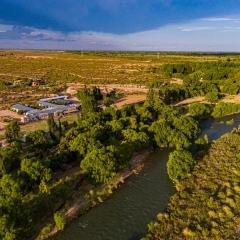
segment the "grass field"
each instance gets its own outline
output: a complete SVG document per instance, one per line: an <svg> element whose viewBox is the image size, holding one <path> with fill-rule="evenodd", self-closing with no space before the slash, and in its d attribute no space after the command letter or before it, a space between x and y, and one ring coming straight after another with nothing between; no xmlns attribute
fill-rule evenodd
<svg viewBox="0 0 240 240"><path fill-rule="evenodd" d="M22 134L23 134L38 130L44 130L44 131L48 129L47 121L45 120L41 121L33 122L23 125L21 125L21 130ZM74 115L69 115L61 119L66 121L70 124L77 120L77 114L72 114ZM4 130L0 131L0 140L4 138Z"/></svg>
<svg viewBox="0 0 240 240"><path fill-rule="evenodd" d="M140 53L127 53L101 52L97 53L91 52L85 52L41 51L0 51L0 109L5 109L15 102L33 102L42 97L48 96L50 94L60 92L66 90L66 83L81 83L114 84L118 83L123 84L143 84L147 85L153 81L166 80L171 79L165 79L160 71L156 71L152 70L159 67L163 64L170 63L199 62L226 60L230 57L232 61L239 62L240 58L238 55L210 55L198 54ZM40 79L47 85L39 87L32 87L28 84L34 79ZM17 83L14 87L12 83Z"/></svg>

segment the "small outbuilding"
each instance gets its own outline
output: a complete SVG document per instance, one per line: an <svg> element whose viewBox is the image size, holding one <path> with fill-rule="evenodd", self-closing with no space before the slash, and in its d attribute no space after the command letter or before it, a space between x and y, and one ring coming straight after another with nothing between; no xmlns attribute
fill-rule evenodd
<svg viewBox="0 0 240 240"><path fill-rule="evenodd" d="M43 82L40 80L36 80L32 82L32 87L35 87L43 85Z"/></svg>

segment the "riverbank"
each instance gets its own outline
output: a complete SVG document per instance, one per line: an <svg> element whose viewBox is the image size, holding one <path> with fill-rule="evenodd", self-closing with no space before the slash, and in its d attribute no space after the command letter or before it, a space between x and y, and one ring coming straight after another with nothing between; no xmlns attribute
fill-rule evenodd
<svg viewBox="0 0 240 240"><path fill-rule="evenodd" d="M113 191L117 190L128 178L139 173L143 169L146 162L149 159L150 151L147 150L142 152L134 154L134 155L130 161L130 165L128 168L121 171L117 175L109 184L105 184L92 189L82 197L78 199L68 207L69 203L65 203L65 207L62 208L61 211L64 215L64 219L67 225L77 217L84 214L91 209L102 203L113 194ZM49 221L41 231L36 240L43 240L52 238L61 232L53 223Z"/></svg>
<svg viewBox="0 0 240 240"><path fill-rule="evenodd" d="M213 142L205 155L199 157L198 162L191 175L178 183L178 191L174 194L169 203L167 211L163 211L157 214L157 219L153 222L149 224L149 231L144 240L171 239L239 239L239 223L240 219L239 215L240 197L240 183L239 179L240 173L239 161L240 141L240 133L238 128L232 132L225 135Z"/></svg>

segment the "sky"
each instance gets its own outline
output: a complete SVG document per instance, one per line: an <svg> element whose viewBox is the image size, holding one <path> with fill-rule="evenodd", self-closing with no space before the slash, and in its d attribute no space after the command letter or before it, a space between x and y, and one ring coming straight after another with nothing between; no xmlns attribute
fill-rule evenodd
<svg viewBox="0 0 240 240"><path fill-rule="evenodd" d="M1 0L0 5L0 48L35 49L49 49L90 50L157 51L240 51L240 0Z"/></svg>

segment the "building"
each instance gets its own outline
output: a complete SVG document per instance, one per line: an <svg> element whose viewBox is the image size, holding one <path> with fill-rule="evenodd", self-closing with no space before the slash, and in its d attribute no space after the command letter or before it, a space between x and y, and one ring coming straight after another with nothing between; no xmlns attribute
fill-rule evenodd
<svg viewBox="0 0 240 240"><path fill-rule="evenodd" d="M26 105L18 104L14 104L11 108L12 110L18 113L23 112L21 113L26 113L30 111L35 110L33 108L25 106Z"/></svg>
<svg viewBox="0 0 240 240"><path fill-rule="evenodd" d="M36 110L30 111L25 114L25 121L31 121L47 119L49 115L53 114L54 116L55 117L56 117L71 113L78 112L78 110L76 106L57 106L53 108L49 108L41 110Z"/></svg>
<svg viewBox="0 0 240 240"><path fill-rule="evenodd" d="M33 81L31 85L33 86L31 87L35 87L43 85L43 84L41 80L36 80L34 81Z"/></svg>
<svg viewBox="0 0 240 240"><path fill-rule="evenodd" d="M21 112L25 114L24 115L21 120L23 123L34 121L47 119L49 115L53 114L55 118L56 117L62 116L66 114L78 112L79 103L67 100L68 96L56 96L58 97L54 97L41 99L36 103L40 106L45 107L44 109L34 109L20 104L16 104L12 106L12 110L18 112L22 111Z"/></svg>
<svg viewBox="0 0 240 240"><path fill-rule="evenodd" d="M41 101L41 100L37 102L38 105L42 107L53 108L57 106L56 104L45 101Z"/></svg>

